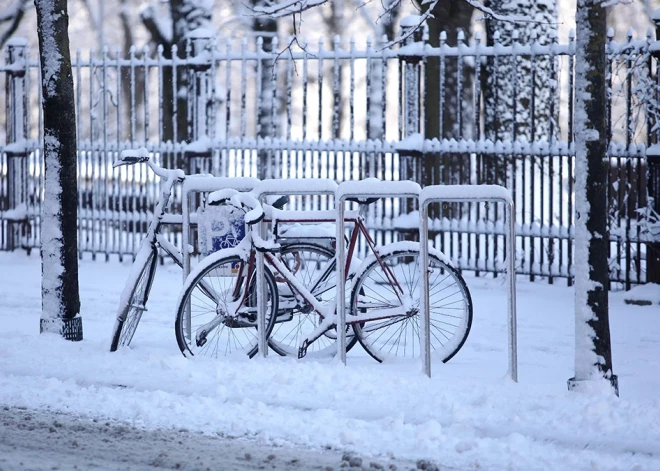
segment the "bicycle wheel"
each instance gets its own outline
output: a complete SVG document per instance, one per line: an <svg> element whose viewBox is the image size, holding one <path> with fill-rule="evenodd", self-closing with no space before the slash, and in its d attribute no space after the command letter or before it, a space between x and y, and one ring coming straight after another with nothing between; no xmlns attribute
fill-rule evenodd
<svg viewBox="0 0 660 471"><path fill-rule="evenodd" d="M379 362L394 358L411 358L420 356L419 332L421 283L419 265L419 249L393 249L379 260L372 257L357 279L351 295L350 314L376 318L353 326L356 336L366 351ZM429 254L429 296L431 351L433 356L445 362L452 358L462 347L470 331L472 319L472 303L468 289L461 275L452 267L442 261L437 255ZM388 278L386 271L394 275L395 282Z"/></svg>
<svg viewBox="0 0 660 471"><path fill-rule="evenodd" d="M142 314L146 309L146 305L155 274L157 258L156 248L150 248L146 256L140 255L146 252L139 251L130 274L136 273L136 277L130 276L122 292L120 305L116 321L114 327L110 350L112 352L116 351L119 346L129 346L131 342L141 318ZM135 271L139 263L142 267Z"/></svg>
<svg viewBox="0 0 660 471"><path fill-rule="evenodd" d="M179 347L184 356L201 356L218 357L239 354L247 354L251 358L257 353L258 345L256 283L254 274L247 284L248 264L236 255L223 256L219 253L200 266L191 274L185 284L186 288L179 300L176 310L175 332ZM266 334L270 333L273 327L278 304L276 283L269 269L265 267L265 277L267 297L266 321Z"/></svg>
<svg viewBox="0 0 660 471"><path fill-rule="evenodd" d="M323 304L334 302L336 290L336 264L333 250L323 246L311 243L300 242L282 246L279 256L281 260L299 281ZM300 342L317 328L322 319L300 295L293 292L290 286L282 276L276 273L275 278L278 284L279 302L278 317L269 338L269 346L279 354L285 356L297 356ZM337 338L336 329L332 329L309 345L306 356L313 357L335 356L337 352ZM352 333L347 338L347 352L357 341Z"/></svg>

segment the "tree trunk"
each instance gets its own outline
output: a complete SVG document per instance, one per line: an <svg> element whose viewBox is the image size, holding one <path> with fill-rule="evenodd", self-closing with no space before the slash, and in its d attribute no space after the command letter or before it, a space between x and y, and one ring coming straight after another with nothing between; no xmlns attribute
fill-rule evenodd
<svg viewBox="0 0 660 471"><path fill-rule="evenodd" d="M498 140L505 141L524 140L528 142L543 140L551 142L557 138L558 95L556 87L548 84L556 83L557 77L553 75L554 65L549 56L520 56L514 58L510 56L491 56L487 58L485 70L481 77L483 93L485 138L494 142ZM557 30L551 26L557 23L557 0L538 0L525 2L518 0L485 0L483 4L497 13L504 15L527 17L535 21L527 23L516 23L488 18L486 24L488 46L500 45L509 47L515 42L525 45L531 44L533 32L539 44L549 44L554 40L550 33ZM485 182L508 186L507 178L515 172L510 168L516 160L498 154L484 159ZM514 39L514 34L518 35L518 40Z"/></svg>
<svg viewBox="0 0 660 471"><path fill-rule="evenodd" d="M386 101L386 91L383 85L383 81L386 70L384 62L380 59L371 61L369 108L369 117L367 131L367 139L382 140L386 139L385 132L385 120L383 113ZM396 33L396 25L401 9L400 4L392 6L391 10L374 22L374 50L380 50L388 42L394 40ZM370 177L375 176L369 173L366 174Z"/></svg>
<svg viewBox="0 0 660 471"><path fill-rule="evenodd" d="M424 123L424 135L426 139L450 139L471 138L471 129L463 118L469 112L472 99L473 68L455 58L445 58L444 65L438 57L427 57L425 70ZM468 39L471 35L473 7L463 0L441 0L435 5L432 16L427 20L429 37L428 42L432 47L439 47L441 42L441 32L447 32L444 44L455 47L458 43L458 34L461 30ZM427 154L422 157L421 174L419 183L423 186L442 184L455 184L466 183L469 176L469 158L464 154ZM439 217L437 205L431 205L429 215L433 218ZM447 210L451 212L454 205L450 205ZM452 218L451 213L441 215Z"/></svg>
<svg viewBox="0 0 660 471"><path fill-rule="evenodd" d="M177 90L174 90L174 79L171 69L164 77L165 84L164 97L164 114L171 117L170 124L164 127L165 140L173 139L178 142L187 141L192 138L191 133L191 119L188 115L188 100L192 100L196 97L187 96L188 78L188 70L180 66L177 68L176 81ZM198 28L210 28L212 13L203 2L197 2L193 0L170 0L170 9L173 28L172 44L177 46L179 59L186 59L186 53L188 34ZM167 44L164 49L164 55L167 59L172 54ZM175 99L177 103L177 113L174 117L173 104ZM176 121L176 136L174 133L173 126Z"/></svg>
<svg viewBox="0 0 660 471"><path fill-rule="evenodd" d="M608 258L609 234L607 224L607 183L608 161L607 157L608 133L606 118L607 91L606 76L607 66L605 50L606 38L606 11L599 0L578 0L576 12L576 54L575 185L575 377L569 380L569 390L578 387L582 382L604 378L610 382L618 394L617 377L613 376L608 311Z"/></svg>
<svg viewBox="0 0 660 471"><path fill-rule="evenodd" d="M43 100L45 181L45 196L41 214L42 300L41 332L57 332L71 340L82 340L82 323L79 314L80 310L77 255L77 167L76 126L73 83L69 50L67 0L35 0L37 15L40 56L41 61Z"/></svg>
<svg viewBox="0 0 660 471"><path fill-rule="evenodd" d="M274 137L275 125L274 119L277 115L277 110L272 109L278 104L274 96L273 78L275 61L266 59L261 61L261 70L259 79L261 84L260 105L258 110L257 123L257 136L261 138ZM263 38L263 51L267 53L273 52L273 44L278 32L278 23L276 19L263 17L254 17L252 24L252 29L256 37ZM261 149L258 156L258 179L274 178L272 151ZM258 6L262 4L264 0L252 0L252 6Z"/></svg>

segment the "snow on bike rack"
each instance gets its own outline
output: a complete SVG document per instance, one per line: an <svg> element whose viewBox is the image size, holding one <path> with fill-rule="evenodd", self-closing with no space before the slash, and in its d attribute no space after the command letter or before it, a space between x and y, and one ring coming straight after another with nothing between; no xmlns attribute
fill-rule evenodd
<svg viewBox="0 0 660 471"><path fill-rule="evenodd" d="M184 249L188 247L190 218L189 195L193 192L207 192L229 187L239 191L250 191L261 203L268 195L335 195L336 240L342 240L345 229L345 202L349 200L366 201L371 198L415 198L419 200L420 268L422 281L420 345L424 373L431 377L429 283L426 271L428 266L429 249L428 228L428 209L430 204L440 202L481 202L492 201L505 203L507 211L506 251L508 278L508 351L509 363L508 374L513 381L517 382L517 334L515 272L515 240L514 203L508 189L498 185L444 185L430 186L423 189L414 181L381 181L373 178L356 181L348 181L340 184L328 179L296 179L262 181L252 178L236 178L200 177L186 179L183 184L182 213L183 233L182 240ZM266 304L264 253L256 251L257 278L258 346L260 356L266 358L268 349L265 326ZM346 364L346 306L344 302L336 302L337 309L338 353L342 363ZM340 242L337 246L337 299L344 299L345 287L346 249ZM183 250L184 282L190 270L190 250ZM259 237L267 238L265 221L260 221L259 226ZM276 213L287 213L277 209Z"/></svg>
<svg viewBox="0 0 660 471"><path fill-rule="evenodd" d="M273 195L334 195L338 186L334 180L326 179L313 179L306 179L262 180L253 190L254 196L261 202L266 196ZM267 357L268 347L265 324L267 302L266 297L264 253L258 250L256 254L257 298L257 320L259 333L258 340L258 354L263 358ZM259 236L263 239L267 238L265 221L260 221L259 226ZM341 246L344 244L336 244Z"/></svg>
<svg viewBox="0 0 660 471"><path fill-rule="evenodd" d="M506 247L508 296L508 347L509 367L508 374L514 382L518 382L517 365L517 323L515 277L515 236L514 203L510 193L506 188L498 185L435 185L424 188L419 195L420 214L419 229L420 235L421 255L420 266L422 282L421 310L422 314L422 326L420 330L424 371L427 376L431 377L430 340L429 281L425 272L428 265L428 208L430 204L440 202L477 202L490 201L501 202L506 205L507 235Z"/></svg>

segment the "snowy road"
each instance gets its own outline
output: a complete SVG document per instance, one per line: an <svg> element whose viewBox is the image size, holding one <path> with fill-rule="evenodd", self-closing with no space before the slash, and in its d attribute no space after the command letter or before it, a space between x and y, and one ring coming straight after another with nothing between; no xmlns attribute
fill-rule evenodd
<svg viewBox="0 0 660 471"><path fill-rule="evenodd" d="M133 471L150 469L247 471L258 469L281 471L329 470L343 468L355 470L365 469L406 470L416 468L415 463L398 460L364 459L355 454L345 454L337 451L297 449L286 447L271 447L244 440L210 436L184 430L144 430L114 421L91 419L16 408L5 407L0 409L0 471L67 469L122 471Z"/></svg>

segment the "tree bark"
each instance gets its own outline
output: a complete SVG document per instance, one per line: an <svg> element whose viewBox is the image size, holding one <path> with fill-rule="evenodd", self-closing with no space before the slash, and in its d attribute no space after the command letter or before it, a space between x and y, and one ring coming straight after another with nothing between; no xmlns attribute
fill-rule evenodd
<svg viewBox="0 0 660 471"><path fill-rule="evenodd" d="M511 56L491 56L486 59L485 71L480 76L483 94L485 138L493 142L521 140L532 142L542 140L554 143L558 133L557 118L559 109L557 88L553 84L557 79L553 74L554 67L553 60L547 56L518 55L515 59ZM540 44L551 44L558 19L556 0L523 1L519 0L484 0L484 5L499 14L527 17L535 21L527 23L516 23L486 18L487 46L510 46L515 43L514 33L518 35L517 42L524 45L531 44L533 32ZM509 186L507 180L515 172L516 158L498 155L484 157L484 175L487 183Z"/></svg>
<svg viewBox="0 0 660 471"><path fill-rule="evenodd" d="M578 0L576 12L576 95L575 144L576 148L575 167L575 277L575 377L569 380L569 390L578 387L581 382L606 378L618 393L617 377L613 375L608 310L608 284L609 276L608 263L609 235L607 223L607 183L608 161L607 157L608 133L606 118L607 90L606 78L607 66L605 49L606 39L606 11L599 0Z"/></svg>
<svg viewBox="0 0 660 471"><path fill-rule="evenodd" d="M78 316L80 310L77 253L77 165L76 126L73 83L69 50L67 0L35 0L37 19L42 77L44 134L45 196L41 214L42 300L41 330L59 333L72 340L82 340L82 324Z"/></svg>
<svg viewBox="0 0 660 471"><path fill-rule="evenodd" d="M265 59L261 61L261 71L259 79L261 83L261 92L260 101L261 105L257 111L257 136L261 138L274 137L275 125L273 121L274 116L277 116L277 112L273 112L272 107L279 105L274 98L274 91L272 77L275 72L273 68L275 64L274 60ZM263 52L273 52L273 44L278 32L278 23L276 19L263 17L255 17L252 22L252 29L256 37L261 37L263 41ZM272 160L272 151L262 150L259 151L258 160L258 178L264 179L273 177ZM264 3L263 0L251 0L252 7L259 6Z"/></svg>
<svg viewBox="0 0 660 471"><path fill-rule="evenodd" d="M462 116L467 116L472 98L473 67L462 64L455 58L445 58L443 71L439 57L428 57L426 61L424 81L425 85L424 108L424 135L426 139L456 139L472 137L471 130ZM462 31L468 39L471 35L473 7L462 0L442 0L435 5L432 16L427 20L428 28L428 44L433 47L440 47L440 36L443 31L447 32L445 44L454 47L458 44L458 32ZM465 183L469 175L469 158L464 154L445 154L433 153L422 156L421 174L418 182L423 186L442 184L456 184ZM451 217L449 213L439 215L439 210L434 204L429 211L430 217L434 218L442 216ZM452 212L453 205L446 210Z"/></svg>

